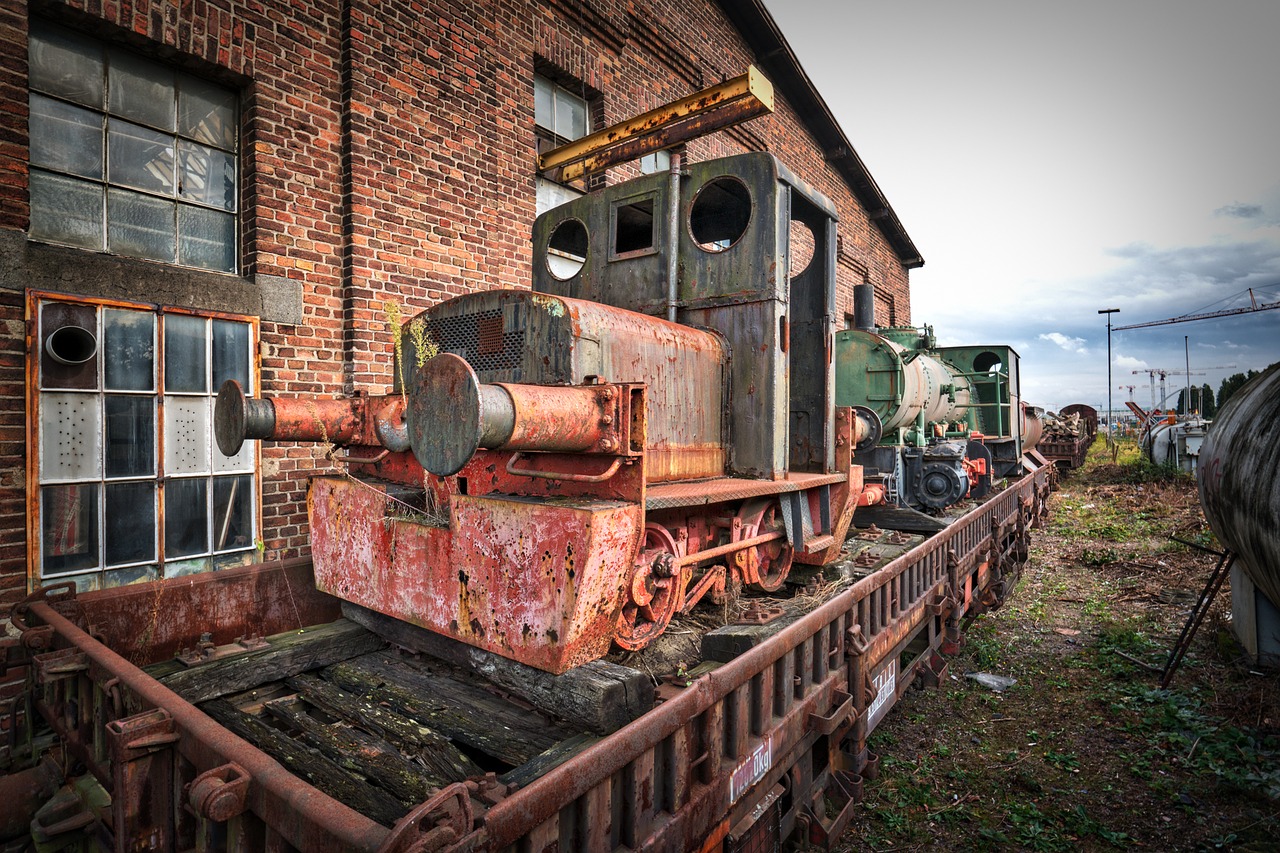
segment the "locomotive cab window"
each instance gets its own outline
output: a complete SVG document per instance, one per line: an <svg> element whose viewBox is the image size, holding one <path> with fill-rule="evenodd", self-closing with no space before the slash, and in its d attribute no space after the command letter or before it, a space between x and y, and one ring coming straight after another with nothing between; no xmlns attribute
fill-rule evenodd
<svg viewBox="0 0 1280 853"><path fill-rule="evenodd" d="M752 217L752 199L748 187L738 178L725 176L708 181L698 192L691 206L689 218L690 232L694 241L702 250L713 253L722 252L732 247L745 233Z"/></svg>
<svg viewBox="0 0 1280 853"><path fill-rule="evenodd" d="M1003 372L1004 367L1001 357L997 354L989 351L978 354L974 360L974 368L975 372L997 374Z"/></svg>
<svg viewBox="0 0 1280 853"><path fill-rule="evenodd" d="M574 277L582 268L586 261L589 243L588 233L584 224L576 219L566 219L556 226L549 237L546 255L546 262L548 270L552 276L559 280L567 280Z"/></svg>
<svg viewBox="0 0 1280 853"><path fill-rule="evenodd" d="M617 260L653 254L657 251L655 244L655 197L651 195L642 198L625 200L611 206L611 233L610 260Z"/></svg>

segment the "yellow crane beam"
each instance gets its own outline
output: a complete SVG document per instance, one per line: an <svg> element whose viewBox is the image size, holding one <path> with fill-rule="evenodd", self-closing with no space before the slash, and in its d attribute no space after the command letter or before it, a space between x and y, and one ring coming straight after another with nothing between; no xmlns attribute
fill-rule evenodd
<svg viewBox="0 0 1280 853"><path fill-rule="evenodd" d="M546 152L538 157L538 170L544 173L557 168L561 168L560 181L572 181L584 175L658 151L771 112L773 108L773 86L758 68L750 65L744 74Z"/></svg>

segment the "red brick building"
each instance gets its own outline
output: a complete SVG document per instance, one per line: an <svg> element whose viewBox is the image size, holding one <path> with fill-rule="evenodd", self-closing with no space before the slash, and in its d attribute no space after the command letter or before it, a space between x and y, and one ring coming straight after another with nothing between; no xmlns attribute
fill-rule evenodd
<svg viewBox="0 0 1280 853"><path fill-rule="evenodd" d="M536 174L537 149L622 120L742 73L754 62L776 86L775 113L688 144L687 157L698 160L749 150L768 150L834 202L840 214L838 264L842 308L856 283L874 283L880 323L909 323L908 270L923 261L759 0L494 0L488 3L279 0L6 0L0 8L0 605L9 605L37 584L69 580L86 589L307 552L306 476L331 465L318 447L271 445L226 461L212 449L211 400L222 379L233 376L263 394L386 392L394 361L388 321L469 289L530 286L530 229L538 208L574 192ZM615 183L644 167L633 163L592 180Z"/></svg>

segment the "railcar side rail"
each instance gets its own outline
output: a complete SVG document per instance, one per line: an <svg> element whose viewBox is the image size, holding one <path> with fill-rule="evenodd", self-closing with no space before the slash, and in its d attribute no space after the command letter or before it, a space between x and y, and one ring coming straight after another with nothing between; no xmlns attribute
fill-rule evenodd
<svg viewBox="0 0 1280 853"><path fill-rule="evenodd" d="M1045 515L1051 471L1048 466L1026 475L940 532L734 659L704 675L653 710L514 792L484 781L452 784L388 829L330 798L227 730L87 633L75 601L31 599L18 608L30 664L30 690L11 710L10 733L19 732L23 706L51 722L69 754L79 760L111 795L111 821L95 824L102 847L121 850L141 842L158 849L427 851L432 850L589 850L740 849L799 830L813 843L831 842L844 830L861 795L862 777L874 774L878 761L866 748L866 738L913 681L935 684L947 669L942 655L960 641L961 621L1003 601L1027 557L1031 529ZM57 821L94 823L73 807Z"/></svg>

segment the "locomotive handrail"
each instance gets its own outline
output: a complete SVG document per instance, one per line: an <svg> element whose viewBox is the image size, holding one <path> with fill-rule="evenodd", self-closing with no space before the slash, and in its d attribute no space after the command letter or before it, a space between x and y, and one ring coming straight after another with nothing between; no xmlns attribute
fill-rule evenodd
<svg viewBox="0 0 1280 853"><path fill-rule="evenodd" d="M593 475L573 473L565 473L516 467L516 462L525 454L521 451L517 451L509 459L506 466L507 473L514 475L571 482L592 484L606 481L614 476L620 468L623 462L623 457L615 457L609 467L602 473Z"/></svg>

